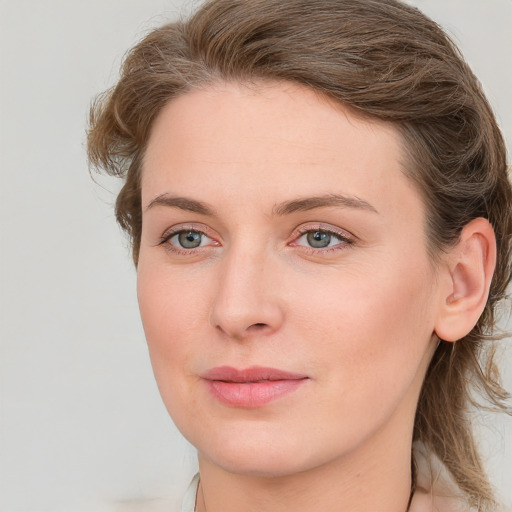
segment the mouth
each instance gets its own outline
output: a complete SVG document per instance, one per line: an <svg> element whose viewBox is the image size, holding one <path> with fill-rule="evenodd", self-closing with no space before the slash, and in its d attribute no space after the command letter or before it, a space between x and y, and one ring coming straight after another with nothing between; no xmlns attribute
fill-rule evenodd
<svg viewBox="0 0 512 512"><path fill-rule="evenodd" d="M252 367L241 370L226 366L210 369L201 376L211 394L218 400L227 405L244 408L259 408L284 396L296 390L309 379L307 375L288 372L279 369L263 367Z"/></svg>

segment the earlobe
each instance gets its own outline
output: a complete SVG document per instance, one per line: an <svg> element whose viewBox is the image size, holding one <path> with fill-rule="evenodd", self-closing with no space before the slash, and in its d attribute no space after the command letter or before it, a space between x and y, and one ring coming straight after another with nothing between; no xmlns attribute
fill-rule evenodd
<svg viewBox="0 0 512 512"><path fill-rule="evenodd" d="M476 324L484 309L488 298L490 286L496 263L496 242L493 228L487 220L482 218L477 218L466 225L462 231L458 243L449 251L445 268L447 285L441 292L439 313L436 321L435 332L439 338L448 341L455 341L467 335Z"/></svg>

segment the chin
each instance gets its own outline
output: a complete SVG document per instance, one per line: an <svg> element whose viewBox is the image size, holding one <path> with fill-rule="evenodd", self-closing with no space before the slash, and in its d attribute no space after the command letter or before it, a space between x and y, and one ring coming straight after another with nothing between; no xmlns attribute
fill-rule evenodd
<svg viewBox="0 0 512 512"><path fill-rule="evenodd" d="M305 440L296 438L292 435L283 435L283 430L276 432L272 428L269 432L262 428L257 432L253 429L240 430L243 434L225 431L214 440L211 435L205 443L191 441L198 447L199 461L207 461L229 473L262 478L268 478L283 477L299 473L327 463L332 455L332 449L326 454L321 446L315 448Z"/></svg>
<svg viewBox="0 0 512 512"><path fill-rule="evenodd" d="M304 464L305 461L299 461L296 455L275 453L264 450L261 447L249 453L237 451L232 453L224 453L220 456L199 454L200 463L203 457L209 459L213 464L229 473L252 477L267 478L286 477L309 469L308 464ZM260 452L255 455L255 451Z"/></svg>

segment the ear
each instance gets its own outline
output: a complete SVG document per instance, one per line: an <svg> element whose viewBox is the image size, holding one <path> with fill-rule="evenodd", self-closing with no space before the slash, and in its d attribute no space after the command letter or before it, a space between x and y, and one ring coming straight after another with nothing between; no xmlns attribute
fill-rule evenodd
<svg viewBox="0 0 512 512"><path fill-rule="evenodd" d="M446 278L441 280L444 284L441 288L440 306L435 327L435 332L440 339L447 341L455 341L467 335L476 324L484 309L488 298L490 286L496 263L496 241L493 229L489 222L481 217L470 222L463 228L457 245L449 250L442 271Z"/></svg>

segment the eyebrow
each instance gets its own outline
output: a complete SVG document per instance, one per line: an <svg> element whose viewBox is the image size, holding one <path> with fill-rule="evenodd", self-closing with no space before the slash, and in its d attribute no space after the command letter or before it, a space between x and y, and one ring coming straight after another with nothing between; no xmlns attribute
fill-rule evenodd
<svg viewBox="0 0 512 512"><path fill-rule="evenodd" d="M273 211L274 215L285 215L297 212L306 211L318 208L333 207L354 208L368 211L379 214L375 207L366 201L355 196L349 196L337 194L329 194L327 195L311 197L302 199L298 199L284 202L274 206Z"/></svg>
<svg viewBox="0 0 512 512"><path fill-rule="evenodd" d="M378 212L375 207L366 201L355 196L349 196L337 194L326 194L328 195L317 196L287 201L274 205L272 212L273 215L282 216L298 212L307 211L319 208L331 207L352 208L360 209L376 213ZM156 206L161 206L179 209L196 213L207 216L214 216L215 212L214 208L207 204L193 199L179 196L171 196L165 193L151 200L145 209L146 211Z"/></svg>
<svg viewBox="0 0 512 512"><path fill-rule="evenodd" d="M208 216L213 216L215 213L213 208L205 203L185 197L173 196L164 193L151 200L145 209L147 211L156 206L162 206L180 209Z"/></svg>

